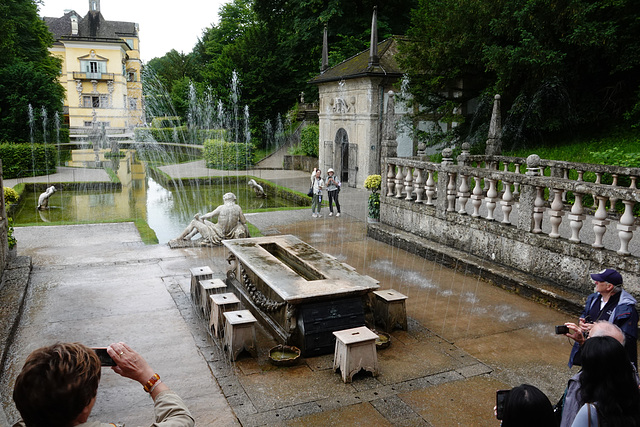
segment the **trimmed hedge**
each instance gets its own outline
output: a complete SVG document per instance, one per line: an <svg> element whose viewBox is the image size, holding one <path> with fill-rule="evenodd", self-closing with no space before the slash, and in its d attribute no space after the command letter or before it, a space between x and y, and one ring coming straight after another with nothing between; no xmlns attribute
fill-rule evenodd
<svg viewBox="0 0 640 427"><path fill-rule="evenodd" d="M251 144L227 142L223 140L215 139L210 139L205 141L204 146L204 157L207 167L211 168L227 170L242 170L246 169L247 165L251 165L251 152L252 146Z"/></svg>
<svg viewBox="0 0 640 427"><path fill-rule="evenodd" d="M56 172L57 150L55 145L47 144L48 145L38 144L22 143L18 144L6 143L0 144L0 159L2 160L3 174L4 179L41 175Z"/></svg>
<svg viewBox="0 0 640 427"><path fill-rule="evenodd" d="M300 142L299 147L302 152L301 154L312 157L319 157L319 125L308 125L302 129L300 137Z"/></svg>

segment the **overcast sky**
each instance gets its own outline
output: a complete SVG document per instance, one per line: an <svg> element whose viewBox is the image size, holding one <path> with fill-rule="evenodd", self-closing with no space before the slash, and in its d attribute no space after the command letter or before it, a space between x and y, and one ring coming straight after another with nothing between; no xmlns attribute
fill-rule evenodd
<svg viewBox="0 0 640 427"><path fill-rule="evenodd" d="M218 10L222 4L229 2L229 0L182 0L178 2L157 0L100 0L100 6L102 14L106 20L133 22L138 23L140 28L140 47L142 60L146 62L155 57L160 57L172 49L189 54L202 34L203 30L218 22ZM66 9L72 9L84 17L89 9L89 0L43 0L40 10L40 16L61 17Z"/></svg>

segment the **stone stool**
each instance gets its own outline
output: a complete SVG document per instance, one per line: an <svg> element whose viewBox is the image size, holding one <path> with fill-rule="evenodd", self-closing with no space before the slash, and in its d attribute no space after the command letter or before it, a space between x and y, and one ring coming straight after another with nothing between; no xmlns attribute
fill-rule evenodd
<svg viewBox="0 0 640 427"><path fill-rule="evenodd" d="M199 282L200 280L211 279L213 278L213 272L210 267L206 266L198 267L190 268L191 278L190 292L191 296L192 303L201 310L201 300Z"/></svg>
<svg viewBox="0 0 640 427"><path fill-rule="evenodd" d="M408 330L407 323L406 306L405 302L408 297L392 289L384 290L372 291L375 295L374 310L376 323L380 324L385 332L391 332L397 326L404 330Z"/></svg>
<svg viewBox="0 0 640 427"><path fill-rule="evenodd" d="M334 372L339 368L341 371L342 378L345 383L350 383L354 375L362 369L366 371L372 372L373 376L378 376L378 369L376 345L375 343L378 336L366 327L358 327L356 328L333 332L336 338L333 368Z"/></svg>
<svg viewBox="0 0 640 427"><path fill-rule="evenodd" d="M224 325L224 318L223 313L226 311L230 311L239 310L240 306L240 300L232 293L225 293L221 294L214 294L209 296L211 309L209 323L209 330L211 331L213 326L213 336L218 338L222 336Z"/></svg>
<svg viewBox="0 0 640 427"><path fill-rule="evenodd" d="M217 278L215 279L210 279L200 280L199 284L201 299L201 306L202 310L201 312L204 316L208 323L210 319L211 306L210 295L224 293L227 286L221 279Z"/></svg>
<svg viewBox="0 0 640 427"><path fill-rule="evenodd" d="M239 310L237 311L228 311L223 313L225 320L224 346L227 351L231 361L235 361L237 357L243 350L247 350L253 357L257 357L257 350L255 326L257 319L253 316L249 310Z"/></svg>

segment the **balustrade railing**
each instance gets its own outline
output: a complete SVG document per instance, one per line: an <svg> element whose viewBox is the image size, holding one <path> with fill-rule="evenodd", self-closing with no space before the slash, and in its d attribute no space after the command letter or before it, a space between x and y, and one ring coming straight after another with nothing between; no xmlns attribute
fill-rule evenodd
<svg viewBox="0 0 640 427"><path fill-rule="evenodd" d="M434 208L433 215L468 215L475 220L491 221L506 226L516 227L526 232L537 234L546 233L550 238L590 244L594 249L605 249L604 236L617 234L617 254L630 255L629 245L636 229L636 219L632 210L640 200L640 192L635 185L640 169L544 160L534 155L528 158L471 156L464 152L454 164L449 148L443 152L443 163L434 163L411 158L386 158L386 171L385 196L406 203L421 204ZM583 229L588 218L593 229L585 241ZM587 196L593 199L586 208L584 203ZM592 174L593 181L584 180L587 173ZM615 210L617 202L622 215ZM607 184L602 181L606 176Z"/></svg>

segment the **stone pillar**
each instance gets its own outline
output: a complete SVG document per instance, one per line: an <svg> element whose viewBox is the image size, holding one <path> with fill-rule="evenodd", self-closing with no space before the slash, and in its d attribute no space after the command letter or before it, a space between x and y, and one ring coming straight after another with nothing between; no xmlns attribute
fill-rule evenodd
<svg viewBox="0 0 640 427"><path fill-rule="evenodd" d="M397 157L396 125L395 112L395 104L394 97L395 95L393 91L388 91L388 102L383 124L383 134L381 152L382 159L389 157ZM383 102L383 98L379 101Z"/></svg>
<svg viewBox="0 0 640 427"><path fill-rule="evenodd" d="M436 184L437 192L437 197L435 205L436 209L436 217L441 218L445 218L448 206L447 199L447 188L449 184L448 173L439 170L437 185ZM442 152L442 165L453 165L452 152L451 148L445 148Z"/></svg>
<svg viewBox="0 0 640 427"><path fill-rule="evenodd" d="M501 99L500 95L495 95L493 108L488 136L486 143L485 155L490 156L496 156L501 155L502 142L501 139L501 123L500 100Z"/></svg>
<svg viewBox="0 0 640 427"><path fill-rule="evenodd" d="M537 192L535 186L527 185L522 185L520 188L520 193L517 229L527 232L532 232L533 228L533 218L534 204ZM526 175L531 176L541 176L540 163L540 157L532 153L527 159L527 170Z"/></svg>

